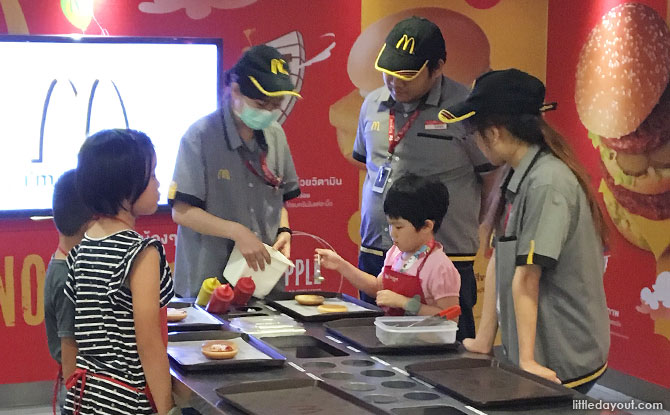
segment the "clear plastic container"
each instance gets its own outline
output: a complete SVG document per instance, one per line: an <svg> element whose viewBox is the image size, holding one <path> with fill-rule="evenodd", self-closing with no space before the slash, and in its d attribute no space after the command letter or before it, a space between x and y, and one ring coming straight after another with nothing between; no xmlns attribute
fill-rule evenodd
<svg viewBox="0 0 670 415"><path fill-rule="evenodd" d="M433 326L423 326L407 327L411 324L425 319L427 317L421 316L407 316L403 317L375 317L376 335L380 342L387 346L396 345L405 345L409 346L413 345L432 344L450 344L456 342L457 323L449 320Z"/></svg>
<svg viewBox="0 0 670 415"><path fill-rule="evenodd" d="M295 335L301 334L305 332L303 325L287 315L277 315L275 316L257 316L241 317L230 320L230 326L242 332L259 337L269 337Z"/></svg>

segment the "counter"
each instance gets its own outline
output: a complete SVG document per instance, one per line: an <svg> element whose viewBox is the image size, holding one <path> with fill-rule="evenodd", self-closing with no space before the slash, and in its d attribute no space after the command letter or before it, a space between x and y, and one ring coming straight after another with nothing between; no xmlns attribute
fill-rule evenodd
<svg viewBox="0 0 670 415"><path fill-rule="evenodd" d="M294 340L287 337L266 337L261 339L283 353L288 358L284 367L230 372L186 372L171 361L171 373L191 394L191 405L205 415L240 414L243 413L220 399L215 388L237 384L246 381L265 381L283 379L319 379L392 414L404 415L423 414L429 415L452 414L446 407L453 407L469 415L492 415L515 414L521 411L531 414L601 414L599 410L573 410L571 401L521 407L517 406L491 409L481 409L469 407L464 403L445 394L430 385L412 377L405 370L406 366L413 363L464 357L479 358L484 356L467 352L461 347L454 351L428 354L384 355L370 355L349 345L346 341L328 333L321 323L303 323L306 331L300 341L320 344L322 348L309 346L291 347ZM575 393L574 399L592 400L585 395ZM221 319L225 328L232 330L225 319ZM262 305L263 309L269 313L277 312Z"/></svg>

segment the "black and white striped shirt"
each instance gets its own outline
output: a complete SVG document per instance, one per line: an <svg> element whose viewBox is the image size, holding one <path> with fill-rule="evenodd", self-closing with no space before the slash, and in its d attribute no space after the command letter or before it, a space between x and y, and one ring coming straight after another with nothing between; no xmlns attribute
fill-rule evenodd
<svg viewBox="0 0 670 415"><path fill-rule="evenodd" d="M100 239L94 239L87 236L68 255L68 277L65 288L65 294L75 305L75 338L78 346L77 367L101 375L110 377L140 390L147 387L137 348L133 316L132 294L130 290L129 275L135 260L143 249L152 246L159 251L160 259L160 306L165 307L174 294L171 275L162 244L154 239L145 239L135 231L125 230ZM87 376L84 397L81 403L80 414L107 414L111 415L134 414L149 414L154 413L145 395L109 381L92 376ZM72 413L74 396L79 396L79 383L69 390L64 413Z"/></svg>

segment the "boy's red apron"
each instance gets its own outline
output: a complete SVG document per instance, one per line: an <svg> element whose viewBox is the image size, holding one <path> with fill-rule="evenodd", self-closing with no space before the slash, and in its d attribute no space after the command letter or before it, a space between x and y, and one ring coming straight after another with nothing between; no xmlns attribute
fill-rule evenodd
<svg viewBox="0 0 670 415"><path fill-rule="evenodd" d="M80 392L78 396L75 396L74 407L74 414L78 415L81 407L81 402L83 398L86 381L87 376L100 378L114 383L126 389L145 394L154 412L158 412L148 385L143 389L138 389L116 379L103 375L92 373L80 368L76 368L75 372L69 377L65 383L66 390L68 390L75 386L81 380ZM167 314L167 307L162 307L159 311L160 324L161 328L161 337L167 350L168 337ZM60 384L59 380L62 379L62 372L60 368L56 384L54 390L54 397L52 402L54 415L56 414L56 398Z"/></svg>
<svg viewBox="0 0 670 415"><path fill-rule="evenodd" d="M389 290L409 298L419 295L422 304L426 304L419 276L422 269L428 257L433 251L436 242L432 241L428 244L429 249L418 268L415 275L411 275L403 272L394 271L390 265L386 265L383 270L382 283L383 289ZM402 316L406 314L403 308L381 307L388 316Z"/></svg>

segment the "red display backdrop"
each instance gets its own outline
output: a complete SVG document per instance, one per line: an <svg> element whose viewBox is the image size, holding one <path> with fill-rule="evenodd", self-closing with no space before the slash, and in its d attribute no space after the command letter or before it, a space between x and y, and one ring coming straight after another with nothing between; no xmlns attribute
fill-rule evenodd
<svg viewBox="0 0 670 415"><path fill-rule="evenodd" d="M559 102L559 109L548 117L570 141L598 188L602 175L598 153L578 115L575 103L575 78L579 54L590 33L608 11L623 2L619 0L449 0L416 0L410 4L385 0L301 0L285 1L263 0L184 0L180 1L100 0L0 0L0 32L19 34L58 34L81 33L98 35L223 37L224 41L224 67L230 67L246 47L298 33L304 53L302 95L284 124L300 178L303 196L288 203L292 228L319 236L331 244L348 260L356 262L356 238L360 180L359 172L346 161L362 97L347 73L348 55L361 30L384 17L411 7L448 7L471 18L485 32L491 46L491 66L497 69L516 65L547 80L548 98ZM0 384L51 380L57 369L48 354L44 329L42 292L44 271L58 239L50 221L10 220L0 220L0 368ZM629 244L610 224L611 232L605 283L612 330L611 367L669 388L670 358L669 319L654 318L641 301L641 291L652 288L662 291L659 284L654 285L661 268L654 254ZM323 245L310 237L296 234L293 240L292 257L297 267L286 277L288 289L354 290L337 276L328 272L321 286L313 281L313 249ZM169 259L174 257L175 226L167 213L138 221L139 233L156 236L165 243ZM667 0L638 0L651 7L668 22ZM87 4L91 4L94 17L85 14ZM546 77L543 71L546 52Z"/></svg>

